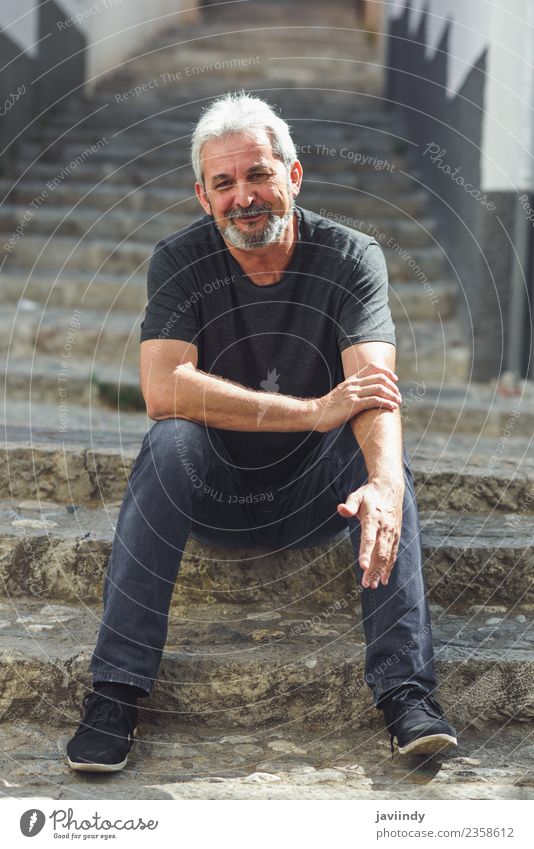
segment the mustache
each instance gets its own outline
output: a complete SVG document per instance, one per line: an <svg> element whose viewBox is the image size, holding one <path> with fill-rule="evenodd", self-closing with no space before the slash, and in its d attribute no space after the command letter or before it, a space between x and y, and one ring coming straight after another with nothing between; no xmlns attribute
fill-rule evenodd
<svg viewBox="0 0 534 849"><path fill-rule="evenodd" d="M256 215L271 211L271 207L270 204L253 204L246 209L239 207L235 207L226 212L225 218L230 219L252 217Z"/></svg>

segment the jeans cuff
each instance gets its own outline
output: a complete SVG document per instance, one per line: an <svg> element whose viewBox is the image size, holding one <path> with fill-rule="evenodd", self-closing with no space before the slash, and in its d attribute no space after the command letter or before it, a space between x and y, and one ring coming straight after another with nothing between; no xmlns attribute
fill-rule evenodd
<svg viewBox="0 0 534 849"><path fill-rule="evenodd" d="M125 673L126 674L116 673L101 673L95 672L93 675L93 685L100 682L114 682L138 687L146 692L146 695L149 696L152 688L152 683L149 679Z"/></svg>

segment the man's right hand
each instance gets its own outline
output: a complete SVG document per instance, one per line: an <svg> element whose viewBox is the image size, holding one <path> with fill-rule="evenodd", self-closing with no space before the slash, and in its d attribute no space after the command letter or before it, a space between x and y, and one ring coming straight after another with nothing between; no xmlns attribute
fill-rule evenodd
<svg viewBox="0 0 534 849"><path fill-rule="evenodd" d="M320 432L327 432L343 424L364 410L378 408L396 410L402 401L401 396L396 384L398 377L391 369L374 363L369 363L356 374L351 376L339 384L330 392L320 398L315 399L314 409L315 429Z"/></svg>

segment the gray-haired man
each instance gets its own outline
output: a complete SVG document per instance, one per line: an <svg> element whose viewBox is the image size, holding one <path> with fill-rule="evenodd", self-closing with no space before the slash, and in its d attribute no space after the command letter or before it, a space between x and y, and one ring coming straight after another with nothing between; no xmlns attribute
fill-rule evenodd
<svg viewBox="0 0 534 849"><path fill-rule="evenodd" d="M194 129L192 151L196 195L206 214L186 229L161 240L155 249L148 272L148 304L141 331L141 383L149 416L156 422L146 435L128 484L118 520L104 591L104 615L91 665L95 690L84 698L85 717L67 749L69 766L77 770L112 771L124 767L137 725L137 698L151 693L166 640L168 610L183 548L189 535L224 547L272 543L284 548L302 547L326 541L348 526L357 561L367 650L365 678L401 753L430 753L456 744L456 735L433 696L435 677L430 620L423 576L418 516L411 471L402 441L395 359L395 334L387 299L387 272L381 247L372 237L350 230L295 204L303 174L288 127L264 101L242 93L228 95L211 104ZM209 497L214 490L236 497L230 502ZM266 503L259 496L267 490L275 494ZM396 649L412 645L397 658Z"/></svg>

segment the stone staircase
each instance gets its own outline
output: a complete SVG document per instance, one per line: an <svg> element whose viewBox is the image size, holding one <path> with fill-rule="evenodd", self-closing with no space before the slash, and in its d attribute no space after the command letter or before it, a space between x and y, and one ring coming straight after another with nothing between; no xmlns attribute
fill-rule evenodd
<svg viewBox="0 0 534 849"><path fill-rule="evenodd" d="M380 60L372 37L359 30L350 3L332 4L326 23L324 5L265 3L207 11L201 22L162 35L143 55L124 64L94 95L49 118L19 145L18 175L2 174L0 219L1 273L0 349L5 449L0 456L0 568L5 590L0 617L0 727L3 795L59 798L533 798L532 721L534 714L533 590L534 458L530 445L534 412L525 400L498 398L492 388L469 386L470 346L456 316L460 289L427 210L409 143L383 102ZM306 177L299 203L382 237L390 274L392 310L396 321L405 431L416 479L442 704L460 733L461 748L454 754L407 761L389 755L389 740L363 679L364 647L352 550L344 535L321 548L284 552L219 550L188 540L171 608L168 642L154 695L143 707L139 735L124 773L104 779L68 773L63 748L78 721L81 700L91 682L88 666L100 620L102 584L120 503L143 436L149 425L138 385L139 329L146 301L146 270L155 242L200 215L188 159L189 136L201 106L216 94L241 87L275 102L293 127Z"/></svg>

